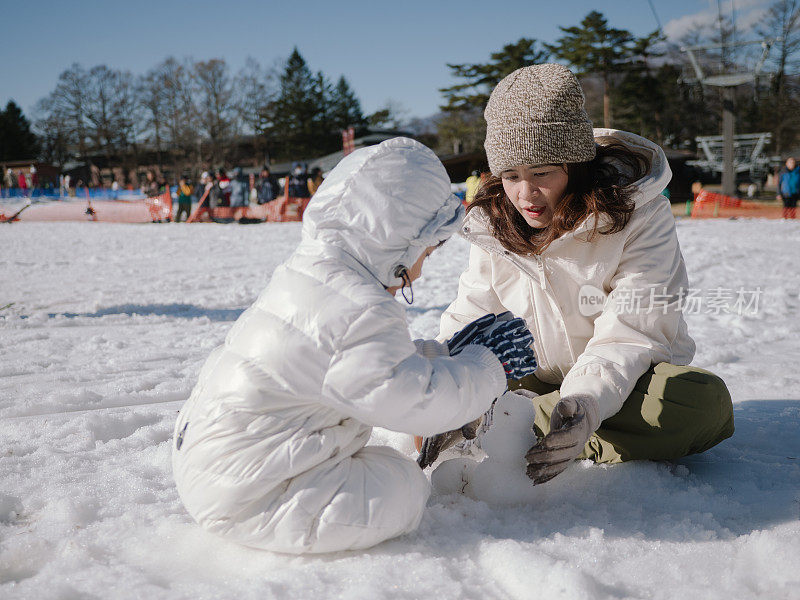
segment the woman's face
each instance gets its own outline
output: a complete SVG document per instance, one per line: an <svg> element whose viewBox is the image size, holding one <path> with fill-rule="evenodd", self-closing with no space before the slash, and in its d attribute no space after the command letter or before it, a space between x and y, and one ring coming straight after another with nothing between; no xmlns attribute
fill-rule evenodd
<svg viewBox="0 0 800 600"><path fill-rule="evenodd" d="M555 208L563 197L567 186L568 178L566 170L563 165L547 165L531 166L523 165L501 172L501 179L505 193L530 226L537 229L546 227L552 219Z"/></svg>

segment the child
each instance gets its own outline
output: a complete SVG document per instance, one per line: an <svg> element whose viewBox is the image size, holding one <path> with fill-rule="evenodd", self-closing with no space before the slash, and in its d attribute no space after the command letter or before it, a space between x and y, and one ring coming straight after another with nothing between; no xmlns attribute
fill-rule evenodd
<svg viewBox="0 0 800 600"><path fill-rule="evenodd" d="M207 530L247 546L292 553L305 553L364 548L416 529L429 494L429 482L415 462L386 446L367 446L373 425L413 434L430 435L462 426L480 416L506 388L506 375L515 372L496 358L506 350L468 343L457 356L448 357L448 348L431 340L411 342L403 306L392 296L400 288L408 299L427 255L459 228L464 211L459 200L450 193L450 181L439 159L427 147L407 138L396 138L350 154L330 173L305 213L301 243L292 256L274 272L271 283L231 329L224 345L213 351L176 423L173 467L178 491L189 513ZM504 343L521 347L531 343L515 339Z"/></svg>

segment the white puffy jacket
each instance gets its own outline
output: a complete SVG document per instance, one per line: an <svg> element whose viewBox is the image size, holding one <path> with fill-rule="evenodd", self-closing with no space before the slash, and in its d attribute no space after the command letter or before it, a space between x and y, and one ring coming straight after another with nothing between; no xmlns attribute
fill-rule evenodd
<svg viewBox="0 0 800 600"><path fill-rule="evenodd" d="M233 326L223 345L212 352L176 424L173 469L178 491L189 513L208 530L244 545L292 553L319 552L367 547L417 528L429 491L429 482L415 462L388 447L366 447L373 425L412 434L428 435L456 428L478 417L505 388L505 375L499 360L486 348L471 345L457 357L427 358L418 353L409 335L404 307L383 289L400 283L393 273L398 265L412 266L426 248L448 238L461 224L464 209L451 193L445 169L429 149L410 139L396 138L348 155L322 184L305 214L301 244L287 262L276 269L267 288Z"/></svg>
<svg viewBox="0 0 800 600"><path fill-rule="evenodd" d="M472 243L469 266L460 279L458 297L443 314L439 339L446 339L470 321L483 314L508 310L525 319L533 335L538 365L536 376L547 383L560 384L561 395L584 394L594 398L600 421L617 413L638 379L651 365L662 361L681 365L690 364L696 350L679 307L681 293L689 286L669 202L662 194L672 175L662 148L642 137L617 130L595 129L595 137L611 137L651 157L652 170L635 184L635 209L629 222L622 232L587 239L593 224L592 218L555 241L541 255L520 256L506 250L489 234L488 221L478 208L469 212L461 232Z"/></svg>

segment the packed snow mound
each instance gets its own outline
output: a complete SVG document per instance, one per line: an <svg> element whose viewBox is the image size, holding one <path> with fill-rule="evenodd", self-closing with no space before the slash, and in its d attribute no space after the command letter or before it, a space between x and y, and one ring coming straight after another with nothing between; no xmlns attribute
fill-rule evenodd
<svg viewBox="0 0 800 600"><path fill-rule="evenodd" d="M513 392L507 392L494 403L491 426L480 436L480 447L486 456L480 463L467 457L460 457L444 461L438 465L430 476L434 491L440 494L461 493L471 498L496 505L510 505L524 503L534 503L539 493L527 476L525 454L538 441L532 429L535 413L532 399Z"/></svg>

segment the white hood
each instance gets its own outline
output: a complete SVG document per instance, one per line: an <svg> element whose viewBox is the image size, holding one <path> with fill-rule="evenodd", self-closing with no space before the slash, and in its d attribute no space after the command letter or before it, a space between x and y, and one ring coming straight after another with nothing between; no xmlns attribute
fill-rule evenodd
<svg viewBox="0 0 800 600"><path fill-rule="evenodd" d="M595 139L607 137L622 143L631 149L645 155L650 159L651 167L647 174L632 185L635 190L632 198L635 202L636 208L640 207L658 197L670 182L672 175L666 156L662 148L653 142L641 136L628 132L614 129L596 128L593 131Z"/></svg>
<svg viewBox="0 0 800 600"><path fill-rule="evenodd" d="M340 249L358 261L384 286L400 285L401 281L393 274L399 265L412 266L426 248L447 239L459 229L465 212L460 200L451 193L449 177L440 161L429 148L411 139L398 137L370 147L359 149L343 159L323 182L303 216L303 243L320 243Z"/></svg>

